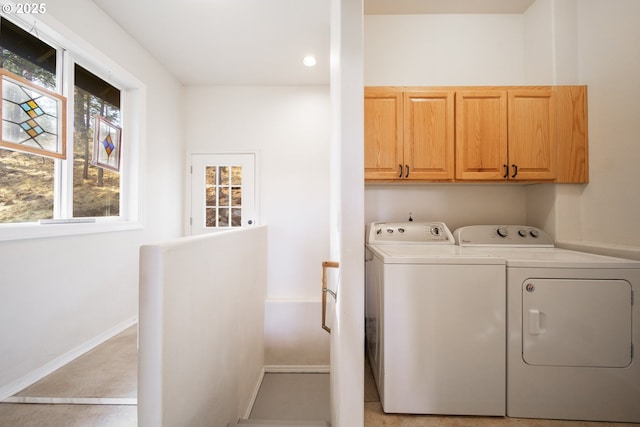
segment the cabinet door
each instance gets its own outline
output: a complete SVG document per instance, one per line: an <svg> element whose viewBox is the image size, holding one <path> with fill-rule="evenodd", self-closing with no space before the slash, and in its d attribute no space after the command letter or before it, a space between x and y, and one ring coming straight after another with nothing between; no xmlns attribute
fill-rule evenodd
<svg viewBox="0 0 640 427"><path fill-rule="evenodd" d="M479 90L477 91L461 91L456 93L456 178L468 180L497 180L505 178L505 166L507 162L507 92L503 90Z"/></svg>
<svg viewBox="0 0 640 427"><path fill-rule="evenodd" d="M454 178L454 91L413 91L404 93L404 163L409 167L409 173L404 175L411 180L429 179L438 180L449 180Z"/></svg>
<svg viewBox="0 0 640 427"><path fill-rule="evenodd" d="M364 113L365 121L364 126L365 158L365 179L400 179L403 175L404 164L402 148L402 92L397 90L381 88L365 88Z"/></svg>
<svg viewBox="0 0 640 427"><path fill-rule="evenodd" d="M541 89L529 90L509 90L508 95L508 155L510 171L509 178L519 180L553 180L556 175L556 121L555 100L552 90L545 90Z"/></svg>

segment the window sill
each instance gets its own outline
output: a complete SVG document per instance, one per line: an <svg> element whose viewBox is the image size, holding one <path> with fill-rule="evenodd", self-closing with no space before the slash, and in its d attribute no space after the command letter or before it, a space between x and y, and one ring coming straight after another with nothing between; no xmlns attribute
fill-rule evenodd
<svg viewBox="0 0 640 427"><path fill-rule="evenodd" d="M0 241L6 241L32 239L54 237L69 236L134 230L143 229L143 225L139 222L132 222L116 220L102 220L98 219L94 222L71 222L10 224L0 225Z"/></svg>

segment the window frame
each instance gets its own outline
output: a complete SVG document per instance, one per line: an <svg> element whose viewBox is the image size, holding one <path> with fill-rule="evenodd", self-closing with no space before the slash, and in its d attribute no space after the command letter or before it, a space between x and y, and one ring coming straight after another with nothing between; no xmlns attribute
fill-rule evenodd
<svg viewBox="0 0 640 427"><path fill-rule="evenodd" d="M53 29L30 17L31 21L24 21L19 16L0 13L3 18L29 32L29 28L38 27L37 37L57 49L58 56L56 77L58 92L67 99L66 151L67 160L55 160L54 175L54 205L53 220L43 220L38 222L8 223L0 224L0 241L53 237L142 229L144 225L141 220L141 203L140 178L141 172L140 154L143 149L143 125L146 114L146 88L144 84L114 61L102 54L82 39L74 35L63 36ZM120 211L118 217L105 217L73 218L73 167L74 67L75 63L119 89L121 94L122 160L120 175Z"/></svg>

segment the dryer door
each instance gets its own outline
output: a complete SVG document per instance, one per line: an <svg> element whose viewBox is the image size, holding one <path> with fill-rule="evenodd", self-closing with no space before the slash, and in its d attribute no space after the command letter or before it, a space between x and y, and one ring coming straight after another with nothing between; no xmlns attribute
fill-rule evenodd
<svg viewBox="0 0 640 427"><path fill-rule="evenodd" d="M592 367L626 367L631 363L632 323L632 298L631 285L625 280L528 279L522 284L523 324L523 360L530 365Z"/></svg>

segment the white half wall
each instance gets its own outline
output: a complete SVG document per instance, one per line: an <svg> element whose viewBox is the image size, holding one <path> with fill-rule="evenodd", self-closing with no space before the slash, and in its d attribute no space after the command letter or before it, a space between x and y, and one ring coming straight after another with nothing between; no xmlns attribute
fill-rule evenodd
<svg viewBox="0 0 640 427"><path fill-rule="evenodd" d="M142 427L168 427L201 426L223 427L247 417L261 381L264 367L264 304L266 293L267 249L267 228L263 226L252 227L181 239L157 245L144 245L140 251L140 279L138 397L138 425Z"/></svg>

